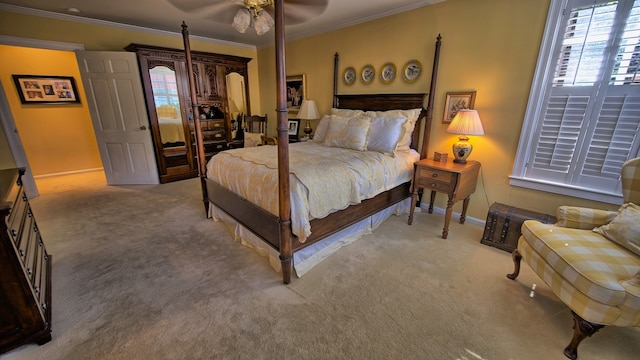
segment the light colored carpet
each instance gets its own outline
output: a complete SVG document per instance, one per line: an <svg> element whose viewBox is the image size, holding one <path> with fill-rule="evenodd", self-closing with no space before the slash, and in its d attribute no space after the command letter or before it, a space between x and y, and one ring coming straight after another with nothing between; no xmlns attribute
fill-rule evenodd
<svg viewBox="0 0 640 360"><path fill-rule="evenodd" d="M443 215L417 213L413 226L406 225L406 216L389 218L376 232L340 250L304 276L285 286L263 257L233 241L224 226L205 217L197 178L163 185L107 187L101 173L37 180L41 196L31 202L49 253L53 255L53 340L43 346L27 345L1 356L1 360L46 359L449 359L454 360L563 359L562 350L570 340L572 320L569 311L525 264L517 281L510 281L504 276L513 269L510 254L479 243L483 229L477 225L452 222L448 240L440 238ZM580 360L637 359L640 352L640 330L607 326L579 347ZM533 282L537 284L535 297L528 297Z"/></svg>

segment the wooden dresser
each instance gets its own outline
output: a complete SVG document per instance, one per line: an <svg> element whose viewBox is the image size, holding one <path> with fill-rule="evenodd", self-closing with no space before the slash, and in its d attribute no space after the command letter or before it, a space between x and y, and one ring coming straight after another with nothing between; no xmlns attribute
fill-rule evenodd
<svg viewBox="0 0 640 360"><path fill-rule="evenodd" d="M227 149L228 140L227 133L225 126L225 119L201 119L201 127L206 161L208 161L212 156L221 151ZM191 137L192 151L195 157L197 153L195 138L195 129L193 129L193 122L190 122L190 128L192 128Z"/></svg>
<svg viewBox="0 0 640 360"><path fill-rule="evenodd" d="M2 218L0 225L0 354L24 344L34 342L41 345L51 340L51 257L47 252L20 179L25 169L0 170L0 214Z"/></svg>

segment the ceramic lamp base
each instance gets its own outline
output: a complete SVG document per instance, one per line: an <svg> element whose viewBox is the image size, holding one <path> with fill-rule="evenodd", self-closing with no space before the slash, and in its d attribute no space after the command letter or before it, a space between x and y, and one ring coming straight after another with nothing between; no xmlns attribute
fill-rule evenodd
<svg viewBox="0 0 640 360"><path fill-rule="evenodd" d="M458 142L454 143L452 147L455 158L452 162L457 163L465 164L467 159L471 152L473 148L472 144L468 142L468 137L464 136L460 136Z"/></svg>

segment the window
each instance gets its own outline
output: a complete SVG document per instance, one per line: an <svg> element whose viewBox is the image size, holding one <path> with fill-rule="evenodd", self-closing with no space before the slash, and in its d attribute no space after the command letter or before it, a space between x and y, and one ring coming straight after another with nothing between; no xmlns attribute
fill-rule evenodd
<svg viewBox="0 0 640 360"><path fill-rule="evenodd" d="M180 107L175 73L167 67L162 66L154 68L150 72L150 78L152 85L153 93L155 104L158 107L162 105L172 105L179 109Z"/></svg>
<svg viewBox="0 0 640 360"><path fill-rule="evenodd" d="M629 159L640 156L640 15L640 0L552 0L518 149L510 183L514 185L601 201L619 204L621 197L619 176L622 164Z"/></svg>

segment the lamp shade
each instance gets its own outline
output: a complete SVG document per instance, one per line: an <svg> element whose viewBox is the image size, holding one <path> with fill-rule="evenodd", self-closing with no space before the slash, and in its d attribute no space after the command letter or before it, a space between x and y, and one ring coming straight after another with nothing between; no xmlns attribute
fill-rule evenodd
<svg viewBox="0 0 640 360"><path fill-rule="evenodd" d="M484 130L477 111L468 109L460 109L456 114L446 131L449 133L465 135L484 135Z"/></svg>
<svg viewBox="0 0 640 360"><path fill-rule="evenodd" d="M320 117L318 113L316 105L314 100L310 100L306 99L302 101L299 112L298 111L297 117L301 119L317 119Z"/></svg>
<svg viewBox="0 0 640 360"><path fill-rule="evenodd" d="M484 131L477 110L461 109L456 114L451 123L447 129L447 133L459 134L459 141L453 144L452 148L455 158L454 163L466 164L465 163L473 148L472 144L469 143L467 135L484 135Z"/></svg>

